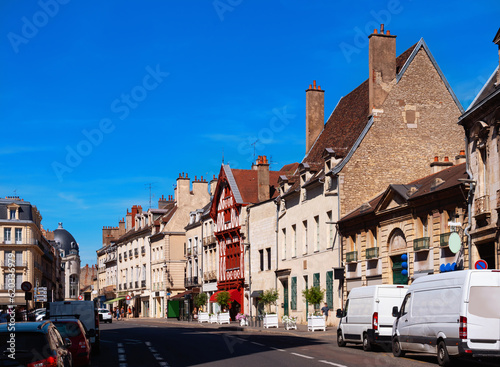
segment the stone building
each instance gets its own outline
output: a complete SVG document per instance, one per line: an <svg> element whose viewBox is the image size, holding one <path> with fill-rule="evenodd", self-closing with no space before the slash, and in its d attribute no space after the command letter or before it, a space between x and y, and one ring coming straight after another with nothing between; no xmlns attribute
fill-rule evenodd
<svg viewBox="0 0 500 367"><path fill-rule="evenodd" d="M369 36L368 79L342 98L324 123L324 90L314 84L306 90L306 154L295 174L280 179L278 230L279 261L277 273L278 288L284 308L279 313L288 313L304 321L309 308L302 296L302 291L311 286L318 286L326 290L325 300L331 308L339 308L342 300L343 258L338 234L335 225L339 219L382 191L391 183L410 182L426 175L429 162L436 156L455 156L463 147L463 134L455 122L463 110L423 38L396 58L396 38L382 27L378 30Z"/></svg>
<svg viewBox="0 0 500 367"><path fill-rule="evenodd" d="M464 231L468 224L467 205L468 196L467 177L465 162L465 151L456 157L456 166L447 158L440 161L437 157L431 164L432 174L409 183L389 185L385 191L366 202L340 220L338 224L342 239L343 257L346 264L345 297L352 288L368 285L387 284L406 284L420 276L446 271L466 269L469 265L468 258L467 236ZM450 237L457 236L458 242L450 244Z"/></svg>
<svg viewBox="0 0 500 367"><path fill-rule="evenodd" d="M470 206L471 226L468 230L470 236L471 246L470 263L472 267L476 261L481 259L485 261L490 269L500 269L500 219L499 215L500 207L500 140L499 135L500 131L500 74L499 65L478 94L467 110L459 119L459 124L464 128L467 142L467 153L472 186ZM493 41L498 47L500 60L500 28Z"/></svg>

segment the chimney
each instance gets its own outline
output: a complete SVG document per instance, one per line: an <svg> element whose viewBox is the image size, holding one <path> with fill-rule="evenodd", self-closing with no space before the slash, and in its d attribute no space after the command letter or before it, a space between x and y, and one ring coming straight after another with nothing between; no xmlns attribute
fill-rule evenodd
<svg viewBox="0 0 500 367"><path fill-rule="evenodd" d="M396 76L396 35L390 35L389 30L384 34L384 24L381 24L381 29L379 34L375 28L373 35L372 33L369 37L369 102L370 114L375 108L380 110L391 88L391 84L394 80Z"/></svg>
<svg viewBox="0 0 500 367"><path fill-rule="evenodd" d="M212 179L209 184L210 196L211 198L215 194L215 190L217 185L218 180L216 176L214 174Z"/></svg>
<svg viewBox="0 0 500 367"><path fill-rule="evenodd" d="M499 67L497 71L497 78L496 85L499 86L500 84L500 27L495 37L493 40L494 43L498 45L499 49L498 51L499 59Z"/></svg>
<svg viewBox="0 0 500 367"><path fill-rule="evenodd" d="M177 184L174 190L175 196L175 201L177 202L177 206L184 205L188 203L189 202L190 188L190 179L189 179L187 174L182 173L182 176L181 173L177 179Z"/></svg>
<svg viewBox="0 0 500 367"><path fill-rule="evenodd" d="M119 226L118 237L119 237L124 234L125 234L125 221L123 217L119 222Z"/></svg>
<svg viewBox="0 0 500 367"><path fill-rule="evenodd" d="M324 125L324 90L321 90L320 86L316 87L316 82L314 79L313 85L310 85L306 92L306 154L308 153L319 135L323 129Z"/></svg>
<svg viewBox="0 0 500 367"><path fill-rule="evenodd" d="M465 150L460 150L460 154L455 157L455 164L458 165L466 162L466 159Z"/></svg>
<svg viewBox="0 0 500 367"><path fill-rule="evenodd" d="M269 176L269 164L266 156L259 156L257 161L257 165L258 189L258 201L261 202L270 199Z"/></svg>
<svg viewBox="0 0 500 367"><path fill-rule="evenodd" d="M439 161L439 157L435 155L434 160L430 165L431 169L431 174L434 174L450 167L454 165L453 164L446 155L446 158L445 156L443 161Z"/></svg>

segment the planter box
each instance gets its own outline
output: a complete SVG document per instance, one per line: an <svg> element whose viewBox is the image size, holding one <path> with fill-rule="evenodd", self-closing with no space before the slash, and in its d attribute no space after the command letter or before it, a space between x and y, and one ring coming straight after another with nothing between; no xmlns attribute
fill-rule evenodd
<svg viewBox="0 0 500 367"><path fill-rule="evenodd" d="M278 325L278 315L276 314L265 314L263 320L263 324L264 328L276 327L276 328L280 327Z"/></svg>
<svg viewBox="0 0 500 367"><path fill-rule="evenodd" d="M219 313L217 317L217 321L219 324L223 324L225 323L230 324L230 317L229 312L225 312L227 313Z"/></svg>
<svg viewBox="0 0 500 367"><path fill-rule="evenodd" d="M319 330L326 331L326 324L325 320L323 316L309 316L308 319L308 331L312 331Z"/></svg>
<svg viewBox="0 0 500 367"><path fill-rule="evenodd" d="M284 325L286 330L293 330L291 329L297 330L296 321L287 321L289 322L285 322Z"/></svg>
<svg viewBox="0 0 500 367"><path fill-rule="evenodd" d="M210 316L209 317L209 323L216 323L218 322L217 317L217 316L218 315L214 314Z"/></svg>
<svg viewBox="0 0 500 367"><path fill-rule="evenodd" d="M207 312L199 312L198 315L198 322L200 323L207 322L208 324L209 320L209 313Z"/></svg>

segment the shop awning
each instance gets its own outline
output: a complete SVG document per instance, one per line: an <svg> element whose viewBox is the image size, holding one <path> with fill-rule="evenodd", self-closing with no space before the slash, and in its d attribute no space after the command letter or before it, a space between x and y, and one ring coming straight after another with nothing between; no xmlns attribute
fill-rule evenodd
<svg viewBox="0 0 500 367"><path fill-rule="evenodd" d="M193 293L193 291L191 290L187 290L189 291L182 292L169 298L170 300L181 299L188 295Z"/></svg>
<svg viewBox="0 0 500 367"><path fill-rule="evenodd" d="M255 290L257 291L252 291L251 296L251 298L260 298L263 293L263 291L261 290Z"/></svg>
<svg viewBox="0 0 500 367"><path fill-rule="evenodd" d="M125 299L125 297L120 297L112 299L111 299L104 302L104 304L111 304L118 301Z"/></svg>
<svg viewBox="0 0 500 367"><path fill-rule="evenodd" d="M236 289L231 289L226 291L229 292L230 296L230 301L240 301L241 297L241 296L240 292ZM217 295L221 292L223 292L223 290L219 290L221 291L218 291L213 294L212 295L209 300L211 302L217 302Z"/></svg>

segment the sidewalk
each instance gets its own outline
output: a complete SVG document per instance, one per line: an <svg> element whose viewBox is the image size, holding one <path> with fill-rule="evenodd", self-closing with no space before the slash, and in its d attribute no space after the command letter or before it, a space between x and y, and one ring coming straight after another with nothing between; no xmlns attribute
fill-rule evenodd
<svg viewBox="0 0 500 367"><path fill-rule="evenodd" d="M180 321L176 319L152 318L134 318L126 320L127 321L132 320L142 322L161 322L170 325L176 325L184 327L197 327L222 330L246 332L258 332L275 334L290 335L301 337L324 338L333 339L335 342L336 338L337 328L333 326L327 327L325 331L313 331L315 332L308 331L307 325L299 324L297 326L297 330L286 330L283 324L279 324L280 328L268 328L252 326L240 326L239 322L232 321L231 324L221 324L200 323L197 321Z"/></svg>

